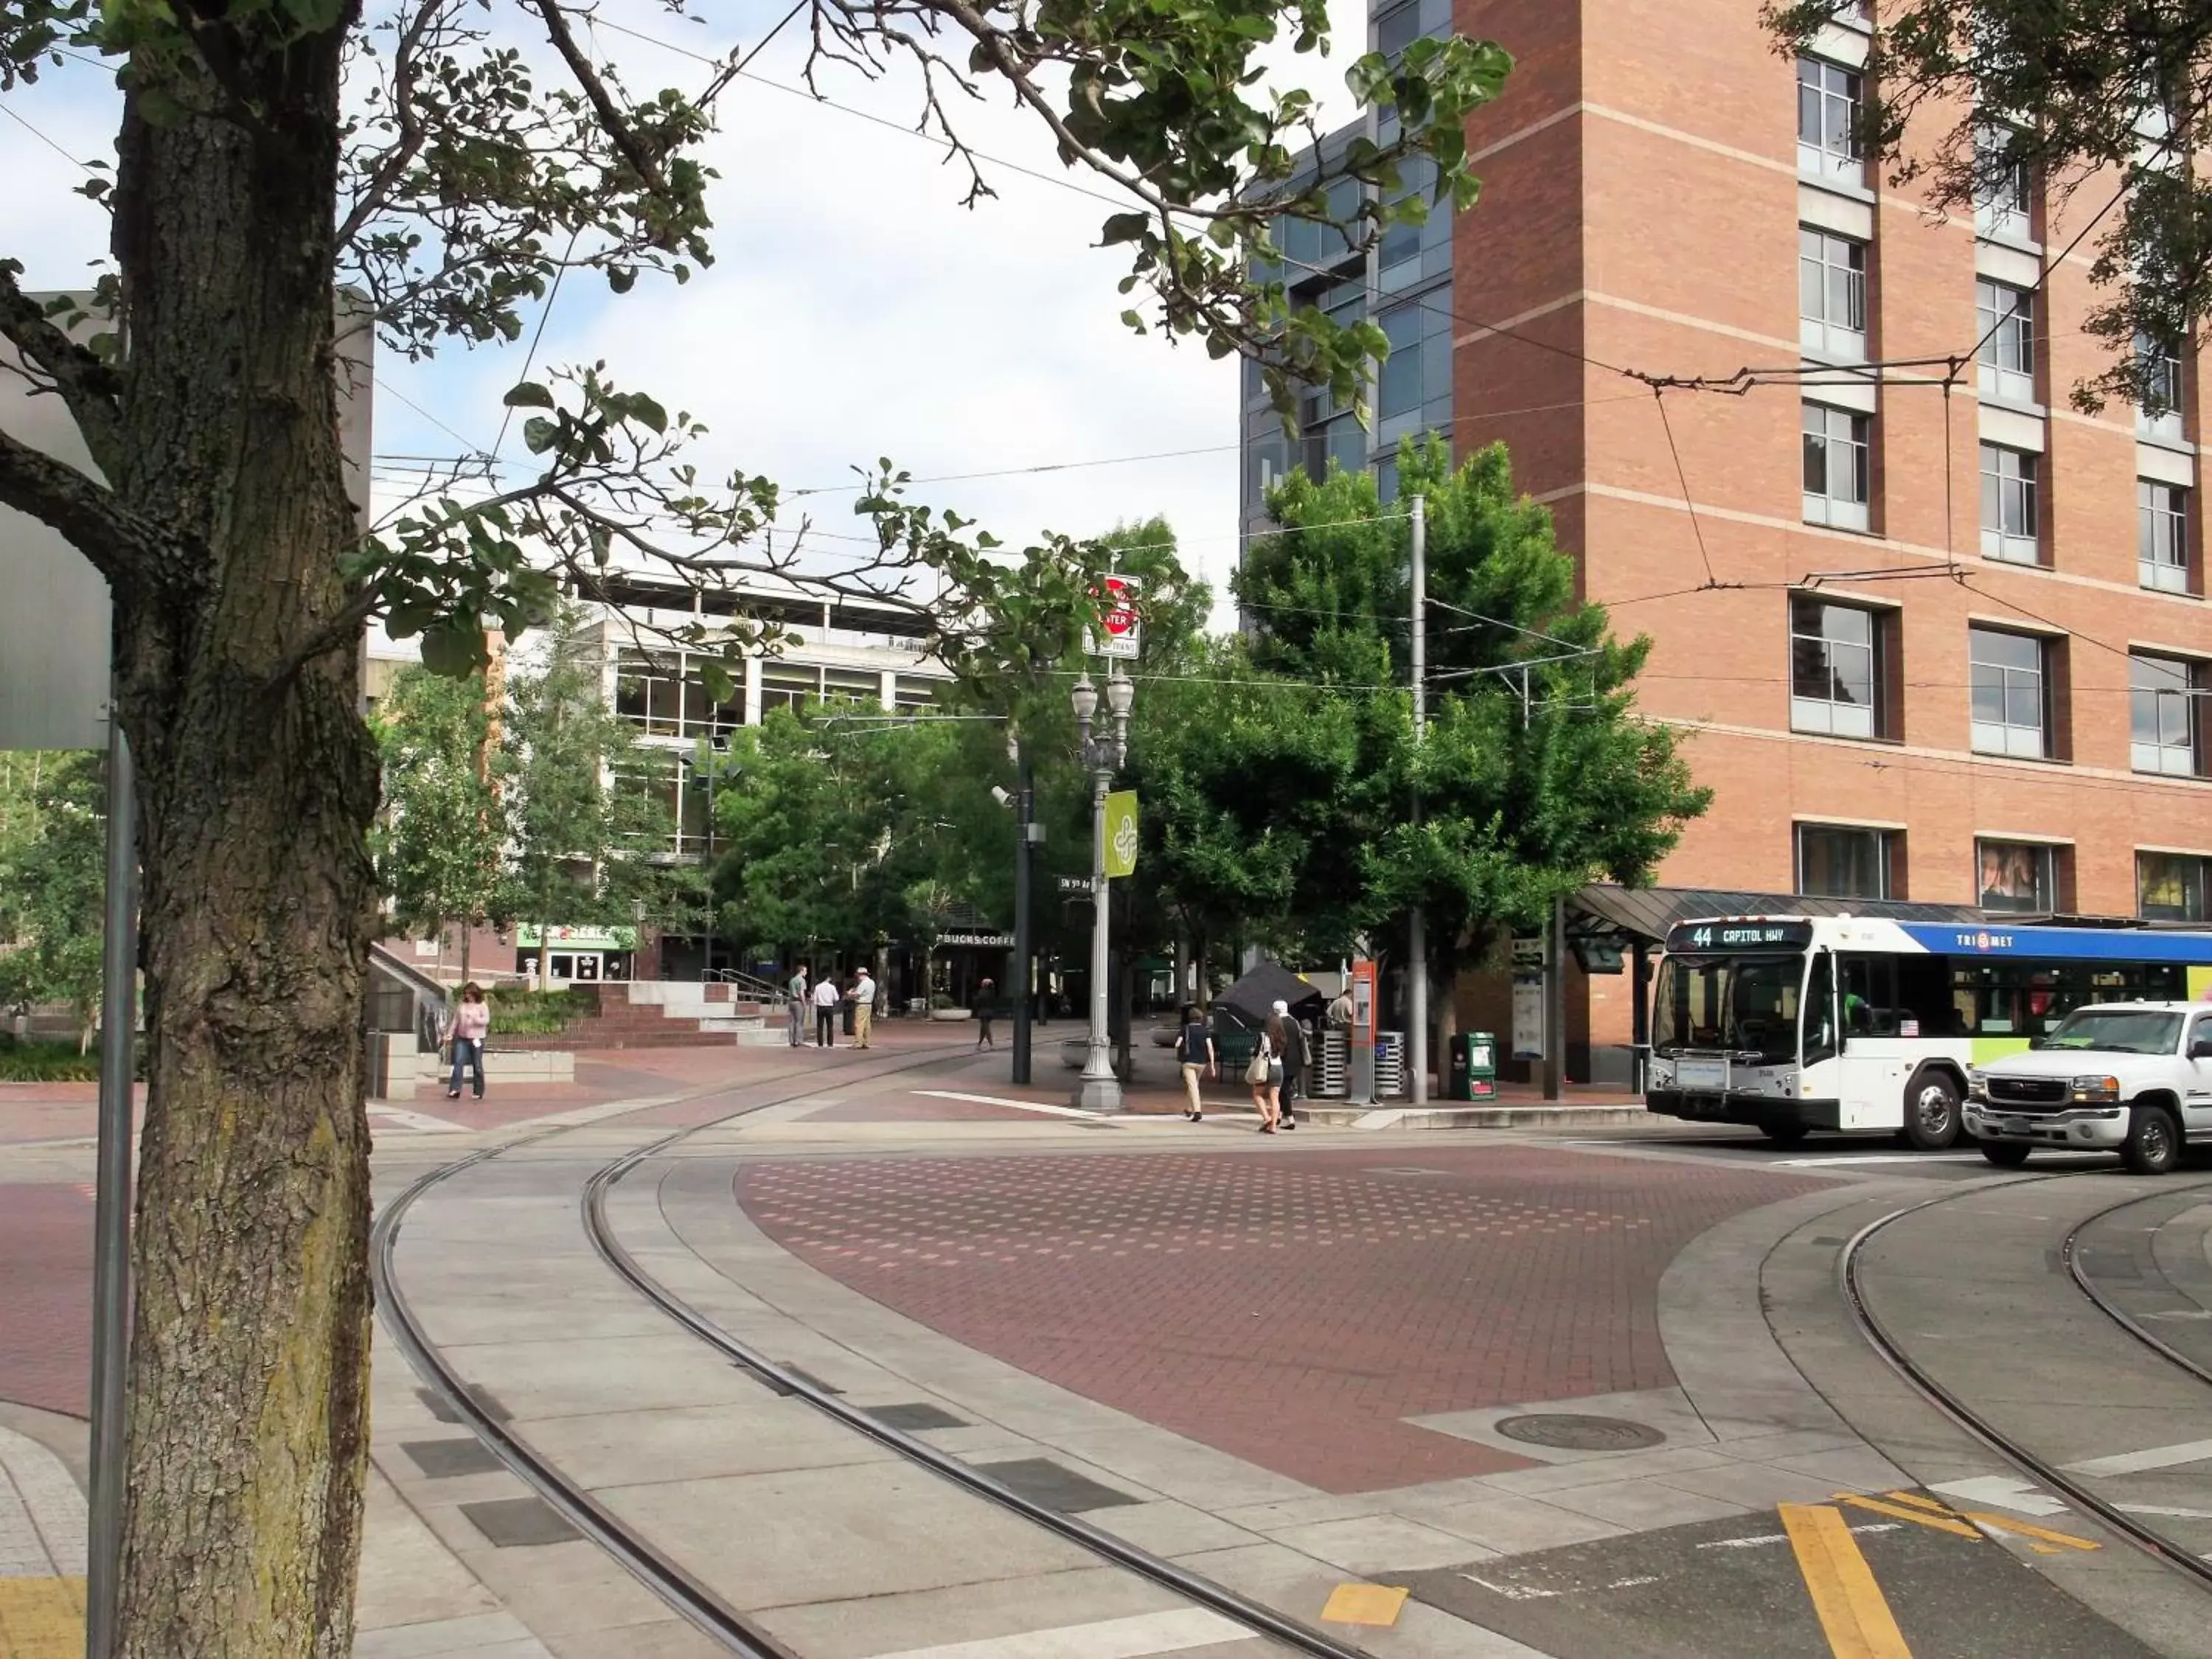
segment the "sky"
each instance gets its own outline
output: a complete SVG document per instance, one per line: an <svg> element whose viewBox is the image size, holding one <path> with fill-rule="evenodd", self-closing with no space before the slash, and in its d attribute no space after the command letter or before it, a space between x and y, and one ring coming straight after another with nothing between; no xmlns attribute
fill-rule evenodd
<svg viewBox="0 0 2212 1659"><path fill-rule="evenodd" d="M722 175L710 195L717 263L684 287L650 277L618 299L587 272L564 284L547 318L534 368L605 360L613 379L700 417L710 429L693 457L708 477L738 468L823 495L787 501L781 522L811 511L820 530L850 534L853 468L887 456L918 478L1146 456L1169 458L917 486L915 498L955 508L1016 546L1048 528L1082 536L1163 514L1180 535L1186 563L1220 588L1238 550L1237 366L1120 324L1126 251L1093 247L1109 204L1068 188L985 165L999 198L963 209L964 173L943 165L943 146L913 137L919 80L900 68L876 84L831 64L820 76L825 96L892 121L896 131L764 84L797 85L805 57L804 18L771 42L718 103L720 126L703 158ZM71 190L84 176L70 161L111 157L117 100L105 72L73 66L1 100L0 149L8 190L0 257L21 258L33 289L80 284L106 243L105 216ZM387 501L412 458L491 448L501 426L501 393L522 376L531 332L520 343L410 364L386 352L379 360L374 445ZM703 26L644 0L609 0L600 16L708 58L754 44L787 9L783 0L735 0ZM960 131L979 150L1091 187L1059 167L1041 126L1000 100L954 107ZM1364 45L1365 5L1333 0L1337 44L1328 60L1277 54L1271 73L1323 99L1325 123L1351 118L1342 72ZM709 69L665 46L600 31L632 91L701 86ZM501 458L524 458L518 434L508 432Z"/></svg>

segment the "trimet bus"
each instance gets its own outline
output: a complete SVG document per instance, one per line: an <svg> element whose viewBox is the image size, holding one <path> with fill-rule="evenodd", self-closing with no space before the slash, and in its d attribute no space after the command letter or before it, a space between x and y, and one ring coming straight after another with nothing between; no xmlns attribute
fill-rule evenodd
<svg viewBox="0 0 2212 1659"><path fill-rule="evenodd" d="M2023 1049L2085 1002L2212 998L2212 933L2141 928L1898 921L1874 917L1725 917L1680 923L1669 931L1654 986L1647 1105L1652 1112L1687 1119L1754 1124L1777 1142L1794 1143L1813 1130L1898 1131L1914 1147L1946 1147L1959 1139L1968 1067Z"/></svg>

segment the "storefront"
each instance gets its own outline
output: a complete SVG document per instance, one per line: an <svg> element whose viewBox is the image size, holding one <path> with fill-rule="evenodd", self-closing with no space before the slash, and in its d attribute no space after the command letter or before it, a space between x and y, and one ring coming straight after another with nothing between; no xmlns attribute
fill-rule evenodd
<svg viewBox="0 0 2212 1659"><path fill-rule="evenodd" d="M637 931L630 927L558 927L545 931L531 924L516 927L516 971L527 979L539 971L542 943L546 988L629 980L633 976Z"/></svg>

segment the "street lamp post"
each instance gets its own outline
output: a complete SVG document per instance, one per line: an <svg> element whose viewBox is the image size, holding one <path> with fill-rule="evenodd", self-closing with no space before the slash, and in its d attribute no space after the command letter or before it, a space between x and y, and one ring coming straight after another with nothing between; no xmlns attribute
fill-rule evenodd
<svg viewBox="0 0 2212 1659"><path fill-rule="evenodd" d="M1121 1085L1111 1066L1109 1022L1109 951L1105 835L1106 799L1113 778L1126 757L1126 737L1134 685L1116 669L1110 673L1105 694L1112 724L1112 735L1092 732L1100 696L1085 673L1072 690L1072 702L1079 729L1082 763L1091 775L1093 802L1093 866L1091 884L1094 911L1090 994L1091 1014L1085 1064L1073 1099L1073 1106L1090 1112L1114 1112L1121 1107Z"/></svg>

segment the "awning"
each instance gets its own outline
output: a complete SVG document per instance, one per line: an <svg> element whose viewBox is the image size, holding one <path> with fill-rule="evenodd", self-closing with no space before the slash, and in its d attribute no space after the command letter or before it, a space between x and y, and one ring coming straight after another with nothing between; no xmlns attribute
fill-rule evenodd
<svg viewBox="0 0 2212 1659"><path fill-rule="evenodd" d="M1219 997L1214 1006L1243 1024L1255 1025L1265 1023L1274 1000L1286 1001L1293 1016L1306 1018L1320 1015L1328 1000L1314 986L1275 963L1263 959Z"/></svg>
<svg viewBox="0 0 2212 1659"><path fill-rule="evenodd" d="M1628 889L1608 884L1594 884L1581 890L1568 903L1569 935L1617 939L1631 944L1660 945L1674 924L1687 920L1729 915L1847 915L1923 922L1982 922L1990 918L1972 906L1861 899L1820 898L1739 890L1659 888ZM2017 922L2032 919L2007 912L2003 919Z"/></svg>

